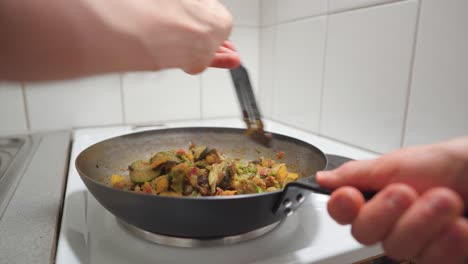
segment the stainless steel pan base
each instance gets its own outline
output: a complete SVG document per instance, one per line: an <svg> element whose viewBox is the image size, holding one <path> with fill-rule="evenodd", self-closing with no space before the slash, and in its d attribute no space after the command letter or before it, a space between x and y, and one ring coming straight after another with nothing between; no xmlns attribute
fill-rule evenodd
<svg viewBox="0 0 468 264"><path fill-rule="evenodd" d="M266 234L276 228L282 222L280 221L256 230L242 234L238 235L216 238L198 239L175 237L164 235L152 233L139 228L129 224L117 218L117 221L122 228L126 230L133 235L150 242L167 246L179 247L188 248L207 247L218 246L223 246L235 244L257 238Z"/></svg>

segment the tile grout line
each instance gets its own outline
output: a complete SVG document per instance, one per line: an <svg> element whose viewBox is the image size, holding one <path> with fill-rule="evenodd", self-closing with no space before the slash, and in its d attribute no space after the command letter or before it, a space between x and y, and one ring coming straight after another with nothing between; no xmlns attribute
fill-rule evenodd
<svg viewBox="0 0 468 264"><path fill-rule="evenodd" d="M25 117L26 123L27 131L31 131L31 124L29 112L26 95L26 86L24 82L21 82L21 88L23 100L24 109L25 113Z"/></svg>
<svg viewBox="0 0 468 264"><path fill-rule="evenodd" d="M122 122L123 124L127 124L127 122L125 114L125 104L124 95L125 95L123 87L123 74L125 73L120 73L119 76L120 90L121 102L121 106Z"/></svg>
<svg viewBox="0 0 468 264"><path fill-rule="evenodd" d="M410 0L390 0L392 1L381 3L377 3L365 5L353 8L345 9L332 12L327 11L327 12L318 14L289 19L282 21L276 21L278 22L264 24L260 23L260 27L262 28L271 27L283 24L291 23L318 17L333 15L350 12L357 11L363 9L365 9L394 4L398 2L405 2ZM329 3L328 1L328 6L327 10L329 10Z"/></svg>
<svg viewBox="0 0 468 264"><path fill-rule="evenodd" d="M411 68L408 77L408 84L406 94L406 98L403 118L403 122L400 141L400 147L404 146L406 135L406 131L408 119L410 99L411 95L411 88L413 83L413 79L415 63L417 44L417 42L419 31L420 20L422 4L422 0L418 0L418 4L416 17L416 21L414 33L414 38L413 42L412 53L410 61Z"/></svg>
<svg viewBox="0 0 468 264"><path fill-rule="evenodd" d="M325 135L321 135L315 132L293 125L287 123L274 118L270 118L268 119L272 121L291 128L296 129L302 132L311 134L317 136L343 144L347 146L355 148L376 155L383 155L383 153L378 152L374 150L370 149L354 144L350 142L344 141L340 139ZM329 154L335 154L333 153L326 153Z"/></svg>
<svg viewBox="0 0 468 264"><path fill-rule="evenodd" d="M391 0L391 1L380 3L376 3L364 5L357 7L347 9L339 10L332 12L328 12L329 15L331 15L349 12L357 11L363 9L372 8L381 6L390 5L394 4L398 2L408 2L411 0Z"/></svg>
<svg viewBox="0 0 468 264"><path fill-rule="evenodd" d="M276 112L274 107L275 105L275 101L276 87L277 87L274 76L276 76L275 74L277 70L276 68L277 54L277 41L278 29L278 25L273 26L273 38L272 51L272 55L273 61L271 71L272 76L271 77L272 80L271 85L271 93L270 108L270 112L269 114L270 118L273 118L275 112Z"/></svg>
<svg viewBox="0 0 468 264"><path fill-rule="evenodd" d="M262 60L261 52L262 40L262 31L261 27L257 27L257 44L258 42L257 49L257 78L257 88L256 86L257 91L256 95L258 107L264 117L265 115L265 108L263 103L262 105L262 97L261 97L263 89L262 86L262 76L261 78L262 72L261 68Z"/></svg>
<svg viewBox="0 0 468 264"><path fill-rule="evenodd" d="M323 105L325 86L324 88L325 82L325 71L328 46L329 25L330 16L326 16L325 35L323 54L322 67L322 79L321 83L320 100L319 114L317 131L318 135L321 135L322 119L323 109ZM327 5L327 10L329 10L330 5L328 0Z"/></svg>
<svg viewBox="0 0 468 264"><path fill-rule="evenodd" d="M248 24L233 24L232 27L235 28L256 28L260 26L261 26L260 23L258 25Z"/></svg>
<svg viewBox="0 0 468 264"><path fill-rule="evenodd" d="M199 103L200 119L203 120L204 120L203 111L203 81L202 76L204 74L199 75Z"/></svg>

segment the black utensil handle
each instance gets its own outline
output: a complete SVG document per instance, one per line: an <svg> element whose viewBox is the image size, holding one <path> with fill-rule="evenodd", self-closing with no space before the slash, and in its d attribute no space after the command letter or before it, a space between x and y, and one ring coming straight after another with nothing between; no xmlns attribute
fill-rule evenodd
<svg viewBox="0 0 468 264"><path fill-rule="evenodd" d="M311 193L317 193L329 195L334 191L327 189L321 187L316 181L315 175L310 177L304 178L298 181L289 183L285 186L281 197L274 208L273 211L275 215L289 215L294 212ZM377 193L375 192L362 192L363 195L367 202L369 200Z"/></svg>
<svg viewBox="0 0 468 264"><path fill-rule="evenodd" d="M294 212L311 193L318 193L327 195L331 195L333 190L326 189L321 187L316 181L315 174L314 176L308 177L295 182L292 182L286 185L283 192L281 197L277 203L273 211L275 215L289 215ZM361 192L367 202L369 200L378 192ZM464 212L464 217L468 219L468 206Z"/></svg>
<svg viewBox="0 0 468 264"><path fill-rule="evenodd" d="M235 83L236 92L242 109L244 117L252 120L253 121L261 119L261 115L257 105L253 91L247 71L241 64L238 68L230 69L230 73L234 83Z"/></svg>

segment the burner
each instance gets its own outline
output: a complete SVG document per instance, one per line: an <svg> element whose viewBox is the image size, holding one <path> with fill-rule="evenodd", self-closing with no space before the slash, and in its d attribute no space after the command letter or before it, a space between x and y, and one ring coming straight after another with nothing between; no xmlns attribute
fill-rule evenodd
<svg viewBox="0 0 468 264"><path fill-rule="evenodd" d="M9 138L0 138L0 180L12 161L15 155L24 143L24 139L13 137Z"/></svg>
<svg viewBox="0 0 468 264"><path fill-rule="evenodd" d="M253 231L238 235L223 237L219 238L205 239L199 239L189 238L175 237L164 235L152 233L139 228L129 224L117 218L119 225L134 235L145 240L158 244L169 246L189 248L202 247L221 246L230 245L250 240L261 236L266 234L272 230L279 225L281 221L272 224L262 228Z"/></svg>
<svg viewBox="0 0 468 264"><path fill-rule="evenodd" d="M0 138L0 148L16 148L16 149L20 147L24 144L24 139L14 137L16 138Z"/></svg>
<svg viewBox="0 0 468 264"><path fill-rule="evenodd" d="M14 156L10 153L6 151L4 151L0 149L0 180L7 169L13 157Z"/></svg>
<svg viewBox="0 0 468 264"><path fill-rule="evenodd" d="M339 167L340 166L345 163L352 160L352 159L345 157L337 155L330 154L326 154L327 158L327 166L325 170L332 170Z"/></svg>

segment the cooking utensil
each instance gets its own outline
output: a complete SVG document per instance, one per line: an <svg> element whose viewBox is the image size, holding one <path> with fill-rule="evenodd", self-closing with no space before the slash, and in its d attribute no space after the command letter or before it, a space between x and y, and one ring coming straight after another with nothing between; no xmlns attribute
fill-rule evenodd
<svg viewBox="0 0 468 264"><path fill-rule="evenodd" d="M238 68L230 69L231 78L234 84L239 103L242 111L243 119L247 126L246 134L255 141L256 141L268 147L271 140L271 134L265 133L261 114L260 113L246 68L242 64Z"/></svg>
<svg viewBox="0 0 468 264"><path fill-rule="evenodd" d="M321 188L316 184L314 175L317 171L325 168L327 164L327 157L320 149L303 141L274 133L269 148L246 139L243 129L225 128L174 128L141 132L117 137L103 141L89 147L79 154L76 160L76 169L90 192L104 207L121 220L129 224L147 231L163 235L187 238L216 238L243 234L266 227L278 222L298 208L311 192L328 194L332 191ZM287 184L284 190L254 194L229 196L191 197L177 197L157 196L116 189L109 185L111 174L128 175L127 166L137 159L148 159L157 152L172 149L186 148L191 140L194 144L214 147L227 155L244 159L257 159L261 156L268 157L276 157L276 149L286 152L282 162L286 163L290 169L306 177L298 181Z"/></svg>

